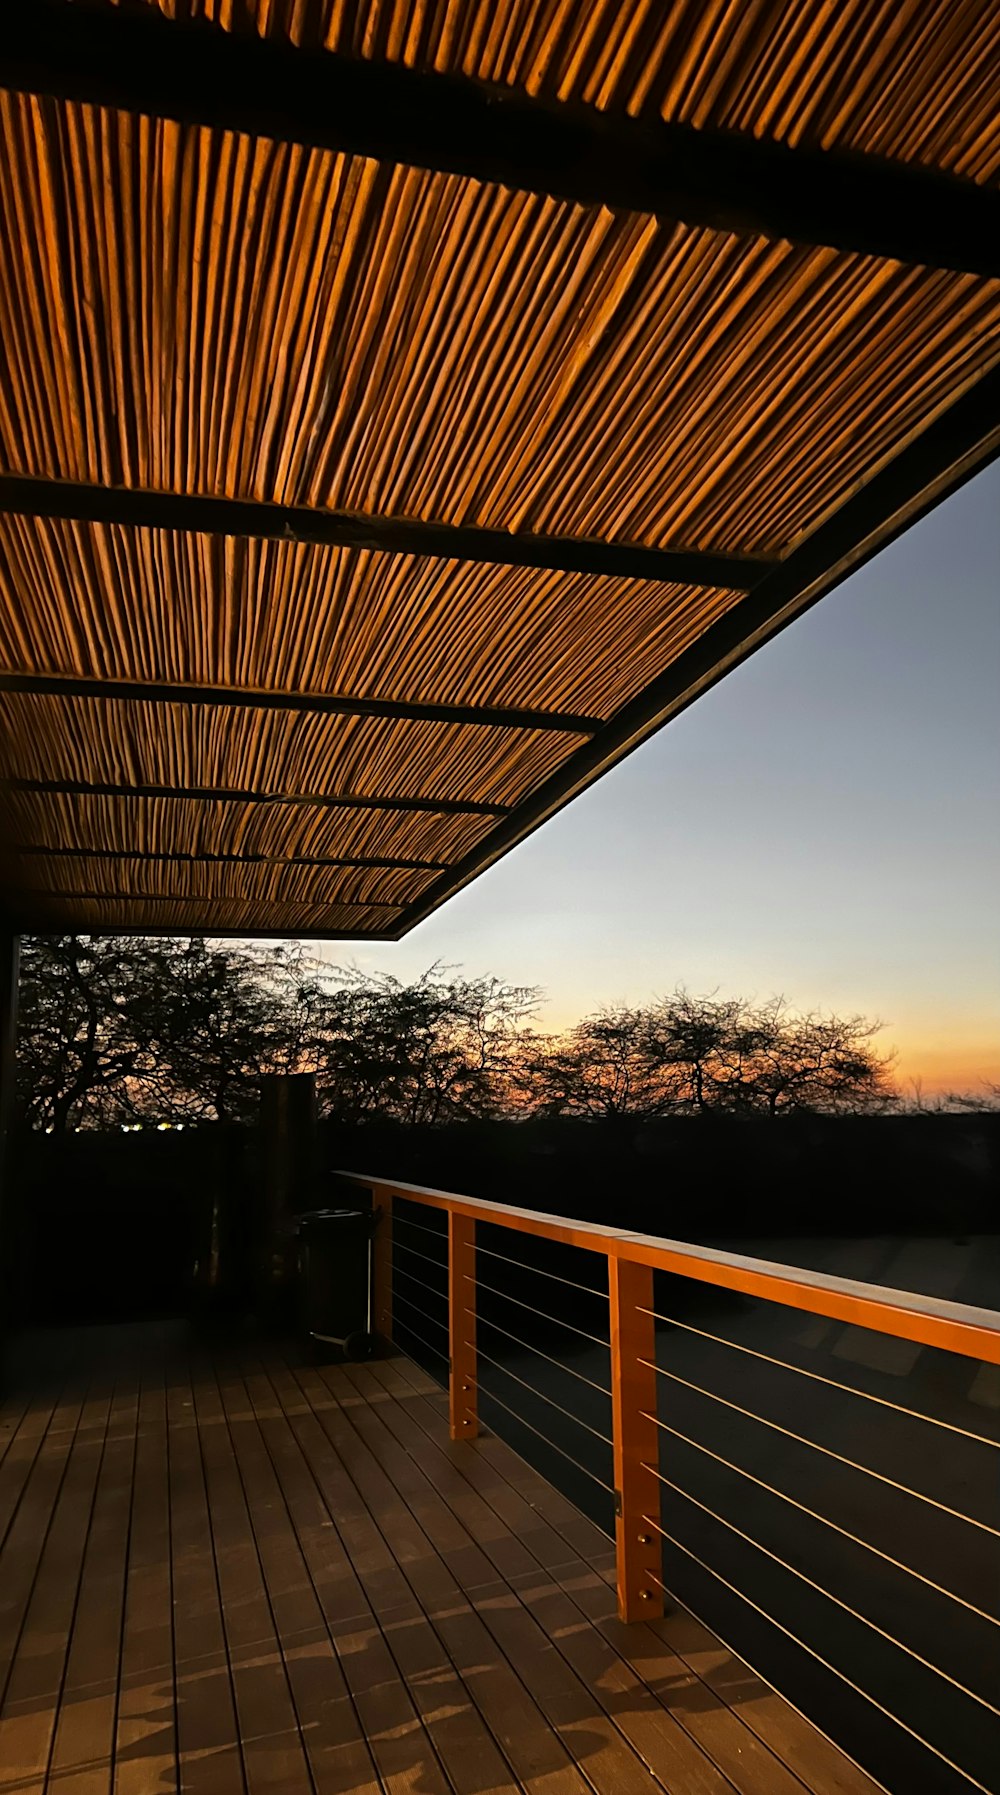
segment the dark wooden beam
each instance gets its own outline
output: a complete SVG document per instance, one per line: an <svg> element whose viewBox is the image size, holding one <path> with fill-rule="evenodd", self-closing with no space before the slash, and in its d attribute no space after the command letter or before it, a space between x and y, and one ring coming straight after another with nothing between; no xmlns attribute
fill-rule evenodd
<svg viewBox="0 0 1000 1795"><path fill-rule="evenodd" d="M33 0L4 20L0 82L8 88L119 108L456 174L584 203L653 214L691 224L989 275L1000 273L1000 193L919 167L841 151L794 149L743 133L717 131L538 99L517 90L289 45L202 22L175 22L146 7Z"/></svg>
<svg viewBox="0 0 1000 1795"><path fill-rule="evenodd" d="M75 859L107 861L176 864L270 865L351 870L408 870L426 872L444 870L449 863L438 860L425 860L378 857L351 858L299 855L286 856L245 853L238 854L181 852L150 852L126 849L113 850L75 845L71 847L34 844L26 844L17 848L20 859L40 858L56 860Z"/></svg>
<svg viewBox="0 0 1000 1795"><path fill-rule="evenodd" d="M713 131L534 98L519 90L296 47L203 22L173 22L152 8L34 0L7 10L0 53L0 83L7 88L103 105L461 175L583 203L648 213L722 231L758 235L987 275L1000 274L1000 195L984 187L910 165L845 152L786 147L748 134Z"/></svg>
<svg viewBox="0 0 1000 1795"><path fill-rule="evenodd" d="M602 726L598 720L587 717L513 708L419 703L371 698L159 682L113 680L49 674L0 672L0 694L55 696L90 700L135 701L160 704L195 705L422 722L591 735Z"/></svg>
<svg viewBox="0 0 1000 1795"><path fill-rule="evenodd" d="M538 788L405 910L398 933L403 935L678 714L768 640L884 548L953 491L1000 455L1000 367L998 363L802 542L769 578L713 625Z"/></svg>
<svg viewBox="0 0 1000 1795"><path fill-rule="evenodd" d="M43 795L90 796L135 799L189 800L257 805L410 812L444 815L475 815L503 817L509 813L509 806L485 802L402 796L316 793L295 794L264 792L237 788L191 787L180 788L167 785L10 777L0 780L0 790Z"/></svg>
<svg viewBox="0 0 1000 1795"><path fill-rule="evenodd" d="M395 942L398 937L394 928L372 930L367 928L363 935L345 929L303 928L297 925L283 929L245 927L237 929L213 927L208 919L201 928L178 925L167 931L137 924L117 924L101 927L60 916L49 903L48 914L22 917L18 925L21 938L40 938L81 935L91 938L120 938L141 939L156 938L245 941L281 941L285 940L346 943ZM204 900L175 900L185 903L191 910L203 912L211 907Z"/></svg>
<svg viewBox="0 0 1000 1795"><path fill-rule="evenodd" d="M11 1174L8 1138L15 1106L16 1064L16 1039L19 969L19 936L0 926L0 1400L7 1395L6 1349L8 1336L19 1318L20 1306L17 1273L18 1222L16 1180Z"/></svg>
<svg viewBox="0 0 1000 1795"><path fill-rule="evenodd" d="M775 564L760 557L578 538L553 537L300 506L285 506L261 501L75 483L3 473L0 477L0 513L266 540L277 540L496 565L658 581L704 587L747 590Z"/></svg>
<svg viewBox="0 0 1000 1795"><path fill-rule="evenodd" d="M155 903L184 903L214 905L223 902L241 901L234 894L226 894L222 897L187 893L180 891L154 893L116 890L76 889L54 891L46 889L24 889L19 894L20 901L30 904L41 902L57 907L63 901L92 903L123 902L129 905ZM279 897L253 901L293 906L299 903L327 903L329 908L352 908L398 914L402 908L401 904L365 899L306 899L291 897Z"/></svg>

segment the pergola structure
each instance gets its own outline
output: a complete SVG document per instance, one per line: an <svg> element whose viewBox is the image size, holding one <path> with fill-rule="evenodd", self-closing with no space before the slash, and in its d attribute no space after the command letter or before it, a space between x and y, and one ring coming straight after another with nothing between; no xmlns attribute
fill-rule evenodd
<svg viewBox="0 0 1000 1795"><path fill-rule="evenodd" d="M0 884L9 929L399 937L995 454L1000 443L1000 4L986 0L692 0L161 0L128 4L11 0L0 41Z"/></svg>

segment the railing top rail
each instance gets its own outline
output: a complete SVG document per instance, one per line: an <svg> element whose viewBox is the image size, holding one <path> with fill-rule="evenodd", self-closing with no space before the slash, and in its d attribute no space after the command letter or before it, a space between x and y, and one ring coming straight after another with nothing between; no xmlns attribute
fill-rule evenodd
<svg viewBox="0 0 1000 1795"><path fill-rule="evenodd" d="M989 1310L688 1243L488 1201L361 1172L345 1171L339 1175L387 1196L396 1196L447 1212L638 1263L926 1345L937 1347L1000 1365L1000 1312Z"/></svg>

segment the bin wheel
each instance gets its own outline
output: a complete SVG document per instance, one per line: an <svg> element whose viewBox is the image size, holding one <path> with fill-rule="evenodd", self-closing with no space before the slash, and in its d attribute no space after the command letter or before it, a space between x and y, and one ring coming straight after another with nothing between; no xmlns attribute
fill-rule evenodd
<svg viewBox="0 0 1000 1795"><path fill-rule="evenodd" d="M373 1334L364 1330L359 1330L348 1336L344 1343L344 1357L350 1361L360 1361L369 1359L374 1356L376 1342Z"/></svg>

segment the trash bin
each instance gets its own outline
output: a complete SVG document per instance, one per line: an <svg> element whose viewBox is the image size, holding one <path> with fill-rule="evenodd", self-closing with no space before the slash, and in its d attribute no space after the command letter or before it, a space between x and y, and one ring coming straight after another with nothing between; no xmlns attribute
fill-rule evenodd
<svg viewBox="0 0 1000 1795"><path fill-rule="evenodd" d="M338 1352L348 1359L359 1360L372 1356L375 1341L371 1329L371 1247L374 1219L370 1210L326 1208L304 1214L298 1218L298 1290L300 1329L305 1339L316 1352Z"/></svg>

